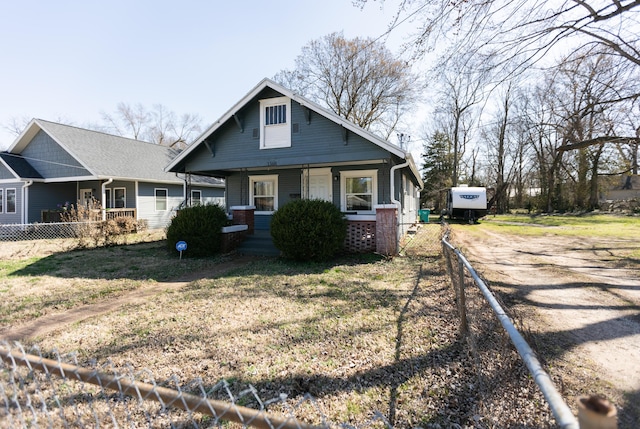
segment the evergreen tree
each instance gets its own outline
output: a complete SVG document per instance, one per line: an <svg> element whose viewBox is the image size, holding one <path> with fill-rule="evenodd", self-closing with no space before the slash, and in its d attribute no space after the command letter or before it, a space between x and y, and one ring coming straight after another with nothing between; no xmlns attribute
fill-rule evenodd
<svg viewBox="0 0 640 429"><path fill-rule="evenodd" d="M436 131L427 141L423 146L424 152L422 155L423 161L423 174L424 188L421 195L421 206L427 208L432 208L435 213L439 213L444 207L446 203L446 194L445 190L452 186L453 159L452 148L452 144L448 136L444 132Z"/></svg>

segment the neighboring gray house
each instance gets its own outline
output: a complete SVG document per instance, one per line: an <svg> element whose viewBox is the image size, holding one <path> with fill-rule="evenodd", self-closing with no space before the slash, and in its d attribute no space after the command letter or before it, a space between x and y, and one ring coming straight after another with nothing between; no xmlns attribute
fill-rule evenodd
<svg viewBox="0 0 640 429"><path fill-rule="evenodd" d="M419 192L423 185L419 172L410 154L402 149L268 79L264 79L169 164L167 171L183 174L200 174L226 179L226 205L229 211L254 208L255 230L268 230L272 213L290 200L301 198L323 199L332 202L344 212L352 223L362 225L354 227L359 235L356 241L372 236L377 212L383 208L394 210L398 237L416 222L419 205Z"/></svg>
<svg viewBox="0 0 640 429"><path fill-rule="evenodd" d="M50 214L66 204L86 203L94 198L103 208L103 218L124 215L147 220L149 228L162 228L166 226L178 207L198 203L224 203L224 184L221 180L165 172L164 167L170 163L179 151L163 146L42 120L34 119L5 153L0 153L0 224L24 224L51 220Z"/></svg>

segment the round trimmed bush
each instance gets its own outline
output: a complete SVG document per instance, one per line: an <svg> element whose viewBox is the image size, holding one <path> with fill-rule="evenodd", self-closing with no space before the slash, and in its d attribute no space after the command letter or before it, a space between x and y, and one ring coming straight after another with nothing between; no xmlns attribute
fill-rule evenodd
<svg viewBox="0 0 640 429"><path fill-rule="evenodd" d="M188 244L185 256L201 257L214 255L220 251L222 242L221 229L229 224L224 208L218 205L200 205L181 209L178 213L171 221L166 230L167 244L170 251L176 251L175 246L178 241L184 241Z"/></svg>
<svg viewBox="0 0 640 429"><path fill-rule="evenodd" d="M303 261L317 261L328 260L342 249L347 232L346 218L334 204L321 200L310 200L302 199L292 201L279 208L273 215L271 223L271 233L274 244L286 257Z"/></svg>

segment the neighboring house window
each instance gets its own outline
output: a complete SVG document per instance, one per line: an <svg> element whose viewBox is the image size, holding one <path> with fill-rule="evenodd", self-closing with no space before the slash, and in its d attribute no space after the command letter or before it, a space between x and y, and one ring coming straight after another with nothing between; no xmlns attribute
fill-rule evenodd
<svg viewBox="0 0 640 429"><path fill-rule="evenodd" d="M0 189L0 213L3 213L4 207L4 194L3 189Z"/></svg>
<svg viewBox="0 0 640 429"><path fill-rule="evenodd" d="M279 97L270 99L260 100L260 122L261 126L260 139L260 149L291 147L291 133L290 118L291 102L289 98L285 97Z"/></svg>
<svg viewBox="0 0 640 429"><path fill-rule="evenodd" d="M341 172L341 185L342 207L343 211L369 212L373 212L374 207L377 203L377 170L364 170L362 171L345 171Z"/></svg>
<svg viewBox="0 0 640 429"><path fill-rule="evenodd" d="M16 189L6 189L6 213L15 213L16 211Z"/></svg>
<svg viewBox="0 0 640 429"><path fill-rule="evenodd" d="M126 188L114 188L113 193L114 191L114 208L125 208L126 206Z"/></svg>
<svg viewBox="0 0 640 429"><path fill-rule="evenodd" d="M277 196L278 190L278 175L267 175L265 176L250 176L250 194L251 204L256 207L256 212L272 212L278 209L278 204Z"/></svg>
<svg viewBox="0 0 640 429"><path fill-rule="evenodd" d="M155 191L155 210L158 211L166 211L167 209L167 204L168 190L166 189L160 188L156 188Z"/></svg>
<svg viewBox="0 0 640 429"><path fill-rule="evenodd" d="M192 190L191 193L191 204L192 206L196 206L201 205L202 201L202 195L200 190Z"/></svg>
<svg viewBox="0 0 640 429"><path fill-rule="evenodd" d="M112 197L111 188L105 188L105 208L109 209L114 207L113 206Z"/></svg>

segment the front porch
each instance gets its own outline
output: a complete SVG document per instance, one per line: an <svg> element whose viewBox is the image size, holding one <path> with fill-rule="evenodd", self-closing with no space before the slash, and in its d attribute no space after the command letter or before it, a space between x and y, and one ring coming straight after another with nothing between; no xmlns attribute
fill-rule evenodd
<svg viewBox="0 0 640 429"><path fill-rule="evenodd" d="M344 243L344 251L348 253L379 253L385 255L394 255L398 253L398 245L399 235L397 209L393 204L375 206L375 215L347 215L347 236ZM233 225L247 225L242 241L238 243L237 249L247 254L276 256L280 253L273 244L269 230L256 227L262 223L256 220L255 206L236 206L231 208Z"/></svg>

